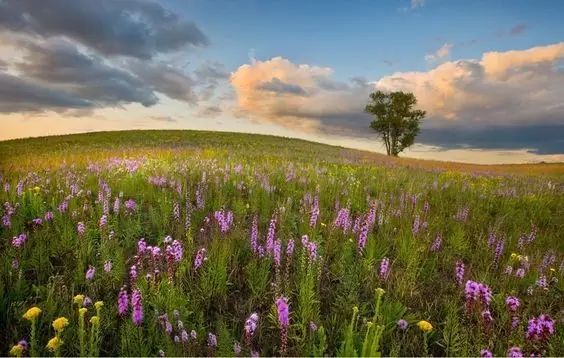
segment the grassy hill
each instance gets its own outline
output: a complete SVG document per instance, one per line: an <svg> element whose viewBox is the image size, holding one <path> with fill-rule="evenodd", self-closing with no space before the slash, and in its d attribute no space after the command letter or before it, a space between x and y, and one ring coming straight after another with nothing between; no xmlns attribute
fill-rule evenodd
<svg viewBox="0 0 564 358"><path fill-rule="evenodd" d="M112 155L117 152L121 155L137 155L149 150L157 150L161 152L189 153L199 149L219 149L237 153L242 152L252 152L256 155L274 155L291 160L309 160L336 161L392 166L398 166L434 170L448 170L472 173L503 175L508 174L539 175L560 177L564 176L564 163L513 164L499 165L484 165L405 158L391 158L382 154L328 145L303 140L266 135L188 130L133 130L79 134L0 141L0 165L13 170L22 170L28 167L37 167L39 161L45 161L45 165L62 159L78 160Z"/></svg>
<svg viewBox="0 0 564 358"><path fill-rule="evenodd" d="M17 354L77 356L222 356L277 355L300 356L477 356L488 352L500 356L519 351L526 355L564 356L564 332L561 327L564 277L564 190L561 164L486 166L391 158L382 155L275 136L189 131L128 131L0 141L0 355Z"/></svg>

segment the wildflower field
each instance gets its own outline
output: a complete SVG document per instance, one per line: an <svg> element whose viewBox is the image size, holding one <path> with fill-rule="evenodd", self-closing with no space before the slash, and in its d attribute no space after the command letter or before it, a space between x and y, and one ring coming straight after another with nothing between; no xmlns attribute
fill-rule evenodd
<svg viewBox="0 0 564 358"><path fill-rule="evenodd" d="M563 165L529 166L531 175L518 166L495 167L462 166L462 170L416 161L405 161L303 141L256 135L186 131L134 131L87 134L0 142L0 355L31 356L418 356L563 356L564 184Z"/></svg>

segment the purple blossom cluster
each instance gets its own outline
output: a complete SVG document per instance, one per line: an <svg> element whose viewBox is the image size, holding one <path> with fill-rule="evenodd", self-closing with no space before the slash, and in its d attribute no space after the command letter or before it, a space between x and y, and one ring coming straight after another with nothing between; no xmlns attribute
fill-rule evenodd
<svg viewBox="0 0 564 358"><path fill-rule="evenodd" d="M458 285L462 285L464 279L465 271L465 266L463 262L461 261L457 261L455 265L455 280Z"/></svg>
<svg viewBox="0 0 564 358"><path fill-rule="evenodd" d="M207 252L205 248L200 248L202 249L199 249L194 260L194 270L198 270L207 259Z"/></svg>
<svg viewBox="0 0 564 358"><path fill-rule="evenodd" d="M436 237L431 246L430 251L433 252L437 252L441 249L442 243L442 235L441 233L437 233Z"/></svg>
<svg viewBox="0 0 564 358"><path fill-rule="evenodd" d="M464 290L466 302L466 308L469 313L474 307L482 306L487 310L491 302L493 296L491 290L486 284L470 280L468 280L465 285L465 290Z"/></svg>
<svg viewBox="0 0 564 358"><path fill-rule="evenodd" d="M389 258L385 257L380 263L379 274L380 279L384 281L387 280L388 277L390 273L390 267Z"/></svg>
<svg viewBox="0 0 564 358"><path fill-rule="evenodd" d="M348 208L341 208L338 212L335 220L333 224L334 227L342 229L343 233L346 234L350 229L352 224L352 220L350 214L350 209Z"/></svg>
<svg viewBox="0 0 564 358"><path fill-rule="evenodd" d="M131 295L132 318L133 323L137 326L140 326L142 322L143 318L142 296L140 291L138 289L134 289Z"/></svg>
<svg viewBox="0 0 564 358"><path fill-rule="evenodd" d="M312 262L317 261L318 258L317 245L314 241L310 241L308 235L303 235L301 239L301 242L307 256L310 262Z"/></svg>
<svg viewBox="0 0 564 358"><path fill-rule="evenodd" d="M527 328L526 335L527 340L532 341L537 341L544 342L548 340L555 332L555 323L553 319L547 315L543 314L539 316L531 318L528 322Z"/></svg>
<svg viewBox="0 0 564 358"><path fill-rule="evenodd" d="M219 210L214 212L214 217L218 224L220 229L221 233L227 233L230 229L233 223L233 212L231 211L227 211L223 209Z"/></svg>
<svg viewBox="0 0 564 358"><path fill-rule="evenodd" d="M16 248L21 248L27 242L28 238L26 234L24 233L22 233L17 236L14 236L11 242L11 245Z"/></svg>

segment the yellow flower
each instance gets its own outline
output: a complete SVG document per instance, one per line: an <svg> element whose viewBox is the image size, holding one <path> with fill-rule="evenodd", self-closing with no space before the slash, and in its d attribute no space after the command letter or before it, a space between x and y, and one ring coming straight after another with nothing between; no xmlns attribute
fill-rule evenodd
<svg viewBox="0 0 564 358"><path fill-rule="evenodd" d="M87 308L83 307L78 310L79 311L79 315L84 315L88 310Z"/></svg>
<svg viewBox="0 0 564 358"><path fill-rule="evenodd" d="M97 310L101 309L104 305L103 301L96 301L94 305L96 309Z"/></svg>
<svg viewBox="0 0 564 358"><path fill-rule="evenodd" d="M385 290L381 288L378 288L374 291L376 291L376 294L381 296L382 295L385 293Z"/></svg>
<svg viewBox="0 0 564 358"><path fill-rule="evenodd" d="M90 323L93 325L98 325L99 323L99 317L97 316L93 316L92 318L91 316Z"/></svg>
<svg viewBox="0 0 564 358"><path fill-rule="evenodd" d="M69 322L67 318L63 317L58 317L60 318L55 319L52 324L53 328L58 332L62 332L67 325L68 327Z"/></svg>
<svg viewBox="0 0 564 358"><path fill-rule="evenodd" d="M418 322L417 325L421 331L422 330L424 332L428 332L432 331L433 327L428 321L422 320Z"/></svg>
<svg viewBox="0 0 564 358"><path fill-rule="evenodd" d="M23 316L24 319L31 321L35 320L41 313L42 312L41 309L35 306L27 310L27 311Z"/></svg>
<svg viewBox="0 0 564 358"><path fill-rule="evenodd" d="M10 350L9 353L11 356L20 357L23 355L24 347L20 344L16 344L18 345L14 345Z"/></svg>
<svg viewBox="0 0 564 358"><path fill-rule="evenodd" d="M47 345L46 347L52 352L54 352L56 350L61 346L62 342L62 341L59 337L55 336L49 340Z"/></svg>
<svg viewBox="0 0 564 358"><path fill-rule="evenodd" d="M85 296L81 294L76 295L73 299L73 301L75 304L82 305L83 302L85 298Z"/></svg>
<svg viewBox="0 0 564 358"><path fill-rule="evenodd" d="M40 191L40 187L36 186L33 188L36 192L39 192Z"/></svg>
<svg viewBox="0 0 564 358"><path fill-rule="evenodd" d="M519 255L515 253L512 253L510 257L513 261L514 260L517 259Z"/></svg>

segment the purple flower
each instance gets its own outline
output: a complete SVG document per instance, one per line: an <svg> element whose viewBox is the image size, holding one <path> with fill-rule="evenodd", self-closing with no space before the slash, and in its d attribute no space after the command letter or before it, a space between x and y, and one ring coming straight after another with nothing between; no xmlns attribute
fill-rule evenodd
<svg viewBox="0 0 564 358"><path fill-rule="evenodd" d="M385 281L388 277L390 272L389 264L389 260L387 257L383 258L383 259L380 264L379 275L380 279Z"/></svg>
<svg viewBox="0 0 564 358"><path fill-rule="evenodd" d="M190 333L190 335L194 340L197 339L197 334L195 330L192 330Z"/></svg>
<svg viewBox="0 0 564 358"><path fill-rule="evenodd" d="M83 304L83 306L87 307L91 305L92 303L92 301L90 297L86 296L84 299Z"/></svg>
<svg viewBox="0 0 564 358"><path fill-rule="evenodd" d="M96 271L95 267L91 266L90 265L87 271L85 276L86 278L86 280L92 280L94 277Z"/></svg>
<svg viewBox="0 0 564 358"><path fill-rule="evenodd" d="M536 285L540 288L544 290L548 290L548 283L546 277L547 276L542 275L537 279L536 284Z"/></svg>
<svg viewBox="0 0 564 358"><path fill-rule="evenodd" d="M83 222L78 222L77 227L77 231L79 236L81 237L85 234L85 230L86 230L85 226Z"/></svg>
<svg viewBox="0 0 564 358"><path fill-rule="evenodd" d="M288 299L283 296L280 296L275 302L277 309L278 321L281 327L286 328L289 326L289 310Z"/></svg>
<svg viewBox="0 0 564 358"><path fill-rule="evenodd" d="M289 262L292 256L294 251L295 243L293 239L290 239L287 244L286 253L287 256L289 260L288 260Z"/></svg>
<svg viewBox="0 0 564 358"><path fill-rule="evenodd" d="M406 330L408 327L408 322L405 320L403 319L401 319L397 321L397 325L399 329L404 330Z"/></svg>
<svg viewBox="0 0 564 358"><path fill-rule="evenodd" d="M346 208L341 208L338 212L337 216L333 224L335 228L340 228L342 229L344 234L346 234L351 227L352 223L350 215L350 209Z"/></svg>
<svg viewBox="0 0 564 358"><path fill-rule="evenodd" d="M134 199L129 199L124 203L127 213L129 214L133 214L137 209L137 204Z"/></svg>
<svg viewBox="0 0 564 358"><path fill-rule="evenodd" d="M442 234L440 233L438 233L430 249L431 252L436 252L440 250L442 245Z"/></svg>
<svg viewBox="0 0 564 358"><path fill-rule="evenodd" d="M360 229L357 245L359 253L363 251L366 245L367 238L369 229L369 223L366 219L362 224L362 226Z"/></svg>
<svg viewBox="0 0 564 358"><path fill-rule="evenodd" d="M240 342L234 342L233 350L235 354L235 355L239 355L241 352L241 347L239 343Z"/></svg>
<svg viewBox="0 0 564 358"><path fill-rule="evenodd" d="M461 285L464 279L465 267L464 263L462 261L458 261L456 262L455 271L455 279L458 285Z"/></svg>
<svg viewBox="0 0 564 358"><path fill-rule="evenodd" d="M316 322L310 321L309 324L309 328L311 332L316 332L318 328L316 324L314 323Z"/></svg>
<svg viewBox="0 0 564 358"><path fill-rule="evenodd" d="M12 260L12 264L11 265L13 269L18 269L19 267L19 261L17 259L13 259L15 260Z"/></svg>
<svg viewBox="0 0 564 358"><path fill-rule="evenodd" d="M412 227L412 231L413 235L417 235L419 233L421 226L420 216L418 215L416 215L413 222Z"/></svg>
<svg viewBox="0 0 564 358"><path fill-rule="evenodd" d="M11 241L12 246L16 248L20 248L24 245L27 240L27 236L25 233L21 233L20 235L13 237L12 242Z"/></svg>
<svg viewBox="0 0 564 358"><path fill-rule="evenodd" d="M273 254L272 253L274 246L276 227L276 214L273 214L273 215L270 222L267 234L266 245L266 250L269 254Z"/></svg>
<svg viewBox="0 0 564 358"><path fill-rule="evenodd" d="M130 279L133 281L137 278L137 269L136 265L132 265L130 268L129 275L130 275Z"/></svg>
<svg viewBox="0 0 564 358"><path fill-rule="evenodd" d="M507 353L507 357L514 358L522 358L523 356L523 354L520 348L515 346L509 349Z"/></svg>
<svg viewBox="0 0 564 358"><path fill-rule="evenodd" d="M114 214L118 214L120 210L120 198L118 197L116 197L114 202L113 209Z"/></svg>
<svg viewBox="0 0 564 358"><path fill-rule="evenodd" d="M519 278L523 278L525 275L525 270L522 268L520 268L515 271L515 276Z"/></svg>
<svg viewBox="0 0 564 358"><path fill-rule="evenodd" d="M186 330L182 329L180 336L181 337L181 341L185 343L188 342L189 338L189 336Z"/></svg>
<svg viewBox="0 0 564 358"><path fill-rule="evenodd" d="M487 349L482 349L480 352L480 357L487 358L493 358L493 356L492 352Z"/></svg>
<svg viewBox="0 0 564 358"><path fill-rule="evenodd" d="M43 222L43 219L39 218L36 218L32 220L33 225L36 226L41 226Z"/></svg>
<svg viewBox="0 0 564 358"><path fill-rule="evenodd" d="M175 262L179 262L182 260L183 254L183 249L181 244L178 240L174 240L171 245L167 245L166 249L167 257L170 257L170 260Z"/></svg>
<svg viewBox="0 0 564 358"><path fill-rule="evenodd" d="M250 239L250 243L252 252L257 253L258 251L258 216L254 214L252 225Z"/></svg>
<svg viewBox="0 0 564 358"><path fill-rule="evenodd" d="M108 260L109 261L105 261L104 266L104 271L107 273L111 271L112 267L112 261Z"/></svg>
<svg viewBox="0 0 564 358"><path fill-rule="evenodd" d="M494 257L494 262L497 264L499 261L504 250L505 241L503 240L499 240L496 245Z"/></svg>
<svg viewBox="0 0 564 358"><path fill-rule="evenodd" d="M481 302L483 304L488 307L490 303L492 298L492 294L490 288L485 284L469 280L465 283L465 294L467 307L469 308L475 303Z"/></svg>
<svg viewBox="0 0 564 358"><path fill-rule="evenodd" d="M207 260L206 253L206 249L204 248L202 248L198 250L198 251L194 261L194 269L197 270L202 266L203 262Z"/></svg>
<svg viewBox="0 0 564 358"><path fill-rule="evenodd" d="M318 196L315 196L312 207L310 219L310 227L314 228L316 225L320 211L319 206L319 200Z"/></svg>
<svg viewBox="0 0 564 358"><path fill-rule="evenodd" d="M215 211L214 216L220 228L221 233L227 233L230 229L233 222L233 212L231 211L225 211L224 209L220 209L222 210Z"/></svg>
<svg viewBox="0 0 564 358"><path fill-rule="evenodd" d="M511 312L516 312L520 305L520 301L517 297L513 296L508 296L505 301L507 309Z"/></svg>
<svg viewBox="0 0 564 358"><path fill-rule="evenodd" d="M553 335L555 331L554 325L554 321L547 315L543 314L529 320L526 333L526 338L531 341L545 341L549 339Z"/></svg>
<svg viewBox="0 0 564 358"><path fill-rule="evenodd" d="M217 347L217 339L216 335L212 333L208 333L208 336L207 343L209 347L213 348Z"/></svg>
<svg viewBox="0 0 564 358"><path fill-rule="evenodd" d="M132 316L133 323L137 326L141 325L143 319L143 315L142 298L140 291L138 289L134 289L131 296Z"/></svg>
<svg viewBox="0 0 564 358"><path fill-rule="evenodd" d="M483 310L481 314L482 318L486 324L487 324L493 321L493 318L490 311L488 310Z"/></svg>
<svg viewBox="0 0 564 358"><path fill-rule="evenodd" d="M118 312L120 316L122 316L126 314L128 310L129 304L129 300L128 295L124 288L122 288L119 293L118 296Z"/></svg>
<svg viewBox="0 0 564 358"><path fill-rule="evenodd" d="M278 238L274 243L273 250L273 256L275 264L276 267L280 267L281 261L281 242Z"/></svg>
<svg viewBox="0 0 564 358"><path fill-rule="evenodd" d="M106 216L105 214L101 216L99 222L99 227L101 228L105 228L107 225L107 214Z"/></svg>
<svg viewBox="0 0 564 358"><path fill-rule="evenodd" d="M245 322L244 327L245 333L248 338L252 337L257 329L259 318L258 314L255 312L250 315Z"/></svg>

